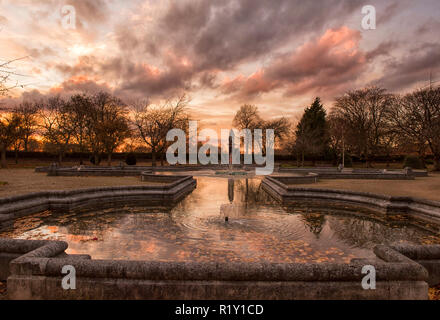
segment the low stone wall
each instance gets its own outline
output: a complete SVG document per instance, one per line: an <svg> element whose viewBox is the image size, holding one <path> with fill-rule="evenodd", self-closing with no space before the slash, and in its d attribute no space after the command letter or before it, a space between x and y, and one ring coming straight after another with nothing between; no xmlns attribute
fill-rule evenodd
<svg viewBox="0 0 440 320"><path fill-rule="evenodd" d="M296 175L282 176L277 176L276 180L274 181L278 182L278 181L286 185L295 184L310 184L319 182L319 175L315 173L307 173L303 174Z"/></svg>
<svg viewBox="0 0 440 320"><path fill-rule="evenodd" d="M141 180L145 182L162 183L171 183L187 177L187 176L172 175L154 174L151 173L147 171L148 172L142 172L141 176Z"/></svg>
<svg viewBox="0 0 440 320"><path fill-rule="evenodd" d="M280 167L279 170L279 172L287 172L302 173L306 173L310 172L314 173L329 172L338 172L338 168L334 167L319 167L305 168L299 167L295 168L291 167L288 168L284 167Z"/></svg>
<svg viewBox="0 0 440 320"><path fill-rule="evenodd" d="M413 260L423 266L429 273L428 285L433 286L440 284L440 246L425 246L403 245L396 245L391 248L401 253L410 259Z"/></svg>
<svg viewBox="0 0 440 320"><path fill-rule="evenodd" d="M51 166L47 172L48 176L114 176L140 176L142 172L152 172L151 168L147 167L126 166L108 167L88 167L82 166L78 167L60 168L55 166Z"/></svg>
<svg viewBox="0 0 440 320"><path fill-rule="evenodd" d="M382 173L357 173L351 172L353 173L345 172L331 172L325 173L321 172L318 177L321 179L346 179L369 180L415 180L415 175L410 175L403 173L392 173L388 172Z"/></svg>
<svg viewBox="0 0 440 320"><path fill-rule="evenodd" d="M73 256L65 254L67 243L56 241L32 241L0 239L0 258L5 254L14 254L18 256L7 264L9 270L3 269L1 274L8 274L7 283L9 299L204 299L379 299L428 299L428 286L431 276L425 268L402 254L396 249L378 245L375 250L378 260L355 259L349 264L324 263L320 264L229 263L187 263L132 261L92 260L87 256ZM376 267L376 290L364 290L360 284L364 276L362 269L366 264ZM63 290L61 286L63 277L62 268L67 265L74 266L76 273L76 290ZM436 252L440 248L433 246L430 250Z"/></svg>
<svg viewBox="0 0 440 320"><path fill-rule="evenodd" d="M34 172L44 173L48 173L48 175L59 176L123 176L138 175L143 172L187 172L209 170L228 170L230 165L185 165L163 166L151 167L153 166L114 166L110 167L102 166L92 166L70 167L58 167L54 165L53 166L43 167L36 167ZM233 170L241 170L250 171L254 170L258 167L263 167L265 166L253 165L232 165ZM278 171L279 166L275 165L274 171Z"/></svg>
<svg viewBox="0 0 440 320"><path fill-rule="evenodd" d="M374 173L379 174L383 173L394 174L400 174L405 173L405 169L401 170L397 169L387 169L383 170L379 169L363 168L361 169L352 169L353 174L354 173ZM429 175L427 170L414 170L410 169L412 175L416 177L428 177Z"/></svg>
<svg viewBox="0 0 440 320"><path fill-rule="evenodd" d="M285 173L313 173L318 174L320 179L353 179L376 180L413 180L417 177L428 177L428 172L421 170L395 170L363 169L345 169L341 171L333 167L325 167L319 168L280 168L278 172Z"/></svg>
<svg viewBox="0 0 440 320"><path fill-rule="evenodd" d="M293 204L309 202L317 202L328 206L335 205L350 206L356 208L362 207L371 210L385 214L405 214L417 219L440 226L440 202L409 197L397 197L368 193L343 190L338 190L311 188L301 188L289 186L280 181L280 177L276 176L266 176L262 182L263 189L283 204Z"/></svg>
<svg viewBox="0 0 440 320"><path fill-rule="evenodd" d="M171 177L166 184L154 186L132 186L102 187L68 191L55 191L41 192L18 196L0 198L0 229L11 226L16 219L28 215L41 212L47 210L68 210L90 208L102 208L105 206L115 206L123 204L133 204L159 206L169 207L175 204L188 194L194 190L196 186L196 180L191 176Z"/></svg>

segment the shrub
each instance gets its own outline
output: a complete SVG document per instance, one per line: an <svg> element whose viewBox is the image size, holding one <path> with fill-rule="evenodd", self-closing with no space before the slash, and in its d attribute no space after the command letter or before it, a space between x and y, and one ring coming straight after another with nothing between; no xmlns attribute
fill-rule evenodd
<svg viewBox="0 0 440 320"><path fill-rule="evenodd" d="M133 166L137 164L137 162L136 155L133 153L129 153L128 155L127 153L126 159L125 161L127 165Z"/></svg>
<svg viewBox="0 0 440 320"><path fill-rule="evenodd" d="M93 154L90 158L90 162L94 165L99 165L101 163L101 159L102 161L100 154L98 157L98 163L95 163L95 157Z"/></svg>
<svg viewBox="0 0 440 320"><path fill-rule="evenodd" d="M409 167L413 169L424 169L425 167L423 162L419 157L410 155L405 158L403 168Z"/></svg>
<svg viewBox="0 0 440 320"><path fill-rule="evenodd" d="M353 161L351 156L347 154L345 156L345 167L349 168L353 167Z"/></svg>

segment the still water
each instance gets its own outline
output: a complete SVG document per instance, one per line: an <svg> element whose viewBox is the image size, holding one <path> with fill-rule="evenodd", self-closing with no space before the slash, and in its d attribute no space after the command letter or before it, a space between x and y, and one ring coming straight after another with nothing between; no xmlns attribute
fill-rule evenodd
<svg viewBox="0 0 440 320"><path fill-rule="evenodd" d="M56 213L46 212L17 220L13 230L0 233L0 237L11 237L25 239L39 239L62 240L69 242L68 254L90 254L93 259L120 259L129 260L221 262L225 261L264 262L340 262L349 263L352 258L373 258L372 248L377 244L387 244L402 242L421 244L440 243L440 235L428 231L421 226L411 225L402 217L397 216L387 221L380 221L379 217L372 214L360 217L343 212L315 209L282 207L261 189L261 179L238 179L232 180L216 177L197 177L198 186L191 194L171 210L128 207L81 213Z"/></svg>

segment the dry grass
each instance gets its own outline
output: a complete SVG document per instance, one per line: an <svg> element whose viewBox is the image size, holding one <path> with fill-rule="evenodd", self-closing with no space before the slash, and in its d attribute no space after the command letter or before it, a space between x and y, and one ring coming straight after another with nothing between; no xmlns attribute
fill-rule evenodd
<svg viewBox="0 0 440 320"><path fill-rule="evenodd" d="M440 201L440 173L430 173L430 177L418 178L414 180L402 180L404 181L393 180L323 180L315 184L311 184L299 185L302 187L348 190L353 191L366 192L396 196L410 196L414 197Z"/></svg>
<svg viewBox="0 0 440 320"><path fill-rule="evenodd" d="M112 186L124 186L147 185L157 185L157 183L143 182L141 181L140 177L50 177L45 174L47 173L35 173L33 169L8 169L6 170L0 170L1 179L7 183L7 185L0 185L0 197L11 196L43 191L68 190Z"/></svg>

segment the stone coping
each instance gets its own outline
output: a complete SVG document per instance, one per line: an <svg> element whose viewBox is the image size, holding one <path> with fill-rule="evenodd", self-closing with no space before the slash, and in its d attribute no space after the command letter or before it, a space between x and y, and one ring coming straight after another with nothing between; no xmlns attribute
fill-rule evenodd
<svg viewBox="0 0 440 320"><path fill-rule="evenodd" d="M304 188L289 186L280 181L279 176L266 176L262 182L262 187L273 197L278 200L283 204L294 204L300 201L304 201L308 200L320 202L330 206L335 202L354 207L354 208L365 207L381 213L388 213L405 214L422 220L440 226L440 202L429 200L410 197L400 197L383 195L371 193L343 190L312 188Z"/></svg>
<svg viewBox="0 0 440 320"><path fill-rule="evenodd" d="M73 167L65 168L49 167L48 176L139 176L143 172L152 172L152 170L147 167L124 166L112 167L100 167L98 166L94 167L90 167L81 166L77 167Z"/></svg>
<svg viewBox="0 0 440 320"><path fill-rule="evenodd" d="M85 174L85 172L98 174L100 172L112 172L116 175L119 171L128 173L148 171L153 172L185 172L192 171L215 170L227 170L230 165L222 165L185 165L163 166L158 166L154 167L150 166L130 166L126 165L120 166L90 166L58 167L52 168L52 170L55 169L56 175L71 175L76 172L79 175ZM232 165L233 170L242 169L248 171L253 170L258 167L264 167L264 165ZM36 167L35 172L49 173L51 171L51 166L45 167ZM279 165L275 165L274 171L278 171Z"/></svg>
<svg viewBox="0 0 440 320"><path fill-rule="evenodd" d="M302 168L283 168L279 168L279 172L290 173L300 173L309 172L318 174L320 179L343 179L388 180L412 180L416 177L428 177L428 171L424 170L412 170L408 175L405 170L393 169L387 169L383 170L377 169L357 169L359 168L351 169L345 169L342 171L338 171L338 169L333 167Z"/></svg>
<svg viewBox="0 0 440 320"><path fill-rule="evenodd" d="M141 180L147 182L171 183L173 183L187 179L188 179L188 176L182 175L174 175L176 174L170 175L158 174L154 174L149 171L145 171L141 173Z"/></svg>
<svg viewBox="0 0 440 320"><path fill-rule="evenodd" d="M182 199L196 188L197 181L191 176L169 176L163 185L100 187L75 190L53 191L47 191L34 193L23 195L0 198L0 229L10 226L15 219L28 215L50 210L66 210L81 209L91 207L102 207L104 202L108 205L125 204L141 204L168 207L172 206Z"/></svg>
<svg viewBox="0 0 440 320"><path fill-rule="evenodd" d="M283 185L284 186L286 186L290 184L310 184L319 182L319 175L320 174L308 172L310 173L303 173L293 176L294 175L284 176L276 176L276 179L273 179L274 183L279 183Z"/></svg>
<svg viewBox="0 0 440 320"><path fill-rule="evenodd" d="M167 262L91 260L84 256L66 256L67 243L60 241L34 241L7 239L0 239L0 259L9 259L8 253L20 255L3 266L3 274L8 274L8 294L14 299L137 299L164 299L168 298L199 299L249 298L268 299L284 298L289 299L314 298L325 299L371 299L426 299L430 275L424 267L401 253L413 250L425 252L424 258L429 259L438 267L440 263L437 259L440 246L419 246L414 249L407 249L402 246L395 248L378 245L374 250L378 260L355 259L349 264L327 263L284 264L268 263L195 263ZM67 292L61 289L62 268L67 265L74 266L78 280L77 289ZM362 269L366 264L376 267L377 290L363 290L360 283L364 276ZM249 292L254 287L257 291ZM183 290L176 291L177 287Z"/></svg>

